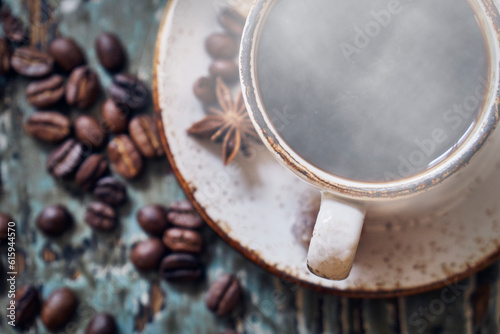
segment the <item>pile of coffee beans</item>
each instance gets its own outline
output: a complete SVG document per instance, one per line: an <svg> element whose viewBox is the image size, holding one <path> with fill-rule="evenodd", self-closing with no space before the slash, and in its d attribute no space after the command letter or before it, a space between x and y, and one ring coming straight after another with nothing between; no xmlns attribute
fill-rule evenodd
<svg viewBox="0 0 500 334"><path fill-rule="evenodd" d="M239 76L239 69L235 59L239 51L239 45L245 22L245 18L234 10L228 7L221 10L218 17L220 25L224 28L224 32L216 32L208 36L205 41L205 47L206 51L213 60L209 68L209 75L201 77L193 84L193 93L203 105L211 105L216 102L215 83L215 78L220 77L228 84L233 84L238 82Z"/></svg>
<svg viewBox="0 0 500 334"><path fill-rule="evenodd" d="M96 103L103 92L97 72L88 65L84 51L72 37L62 36L51 41L47 52L28 46L29 35L21 20L13 15L0 1L0 13L4 36L0 38L0 74L10 78L14 73L32 80L26 87L26 99L36 110L25 120L24 129L33 139L58 146L47 157L46 170L58 181L75 185L82 192L92 194L93 200L88 205L83 219L94 231L107 233L114 230L118 224L117 208L127 201L126 184L111 175L112 171L129 180L136 178L144 168L145 160L159 158L165 155L156 121L152 116L143 113L151 99L148 86L136 76L120 72L126 67L127 55L118 35L106 32L102 33L95 39L95 50L100 63L113 77L99 116L91 115L88 110ZM157 271L166 281L174 283L197 282L205 276L200 256L204 248L204 241L200 230L205 224L189 201L177 201L167 207L157 204L145 206L137 212L137 221L149 238L132 246L129 259L139 271ZM245 20L240 14L228 8L221 11L219 21L226 32L210 34L205 43L206 52L214 59L209 68L209 76L200 78L194 85L194 94L204 104L215 104L215 78L220 77L227 83L235 83L238 79L238 66L235 61ZM77 296L71 289L64 287L55 290L42 302L38 288L26 284L18 289L16 295L16 327L27 330L39 315L46 328L52 331L60 330L74 317L79 304ZM234 275L224 274L213 283L206 295L206 307L219 317L231 313L240 300L241 287ZM64 205L56 204L44 208L36 217L36 226L48 238L62 237L75 223L74 217ZM85 334L118 333L118 327L113 316L101 312L88 322ZM10 215L0 212L0 245L7 239L8 222L13 220ZM71 110L78 110L78 115L72 115Z"/></svg>
<svg viewBox="0 0 500 334"><path fill-rule="evenodd" d="M142 207L137 213L137 219L139 226L151 237L134 245L130 254L130 260L139 271L154 271L159 270L160 276L168 282L175 283L197 282L204 277L204 268L200 258L204 245L203 237L199 230L204 226L204 221L189 201L177 201L167 207L157 204L153 204ZM232 312L238 304L241 294L240 284L234 275L222 274L213 284L208 291L206 297L206 304L208 309L218 316L223 316Z"/></svg>
<svg viewBox="0 0 500 334"><path fill-rule="evenodd" d="M203 221L189 201L179 201L171 204L168 208L157 204L148 205L140 209L137 213L137 222L145 232L150 235L150 238L135 245L130 254L131 261L138 270L143 271L159 270L161 277L170 282L195 282L204 277L204 269L199 257L203 248L203 238L199 230L204 225Z"/></svg>
<svg viewBox="0 0 500 334"><path fill-rule="evenodd" d="M26 99L36 110L26 120L24 126L26 132L36 140L59 145L49 154L46 165L47 171L59 181L68 182L73 181L83 192L92 192L97 201L89 204L84 220L96 231L111 232L118 224L116 208L127 200L125 187L119 180L109 176L111 169L126 179L135 179L143 171L144 159L158 158L165 156L157 124L151 115L140 114L150 103L150 93L146 84L133 75L118 72L125 67L126 53L120 40L116 35L104 32L96 38L95 47L98 58L104 68L113 73L113 81L109 89L109 97L102 106L100 118L85 112L97 102L102 90L99 78L96 72L86 64L86 57L81 47L72 38L64 36L57 38L50 43L49 52L44 52L32 47L22 45L22 40L18 35L23 30L21 21L9 14L9 30L4 29L7 38L19 44L8 43L6 39L0 38L0 49L6 51L1 53L0 68L2 74L10 72L11 68L16 73L34 80L26 87ZM37 225L48 237L60 236L68 227L66 223L50 216L44 212ZM73 108L79 110L79 115L71 117L70 112Z"/></svg>

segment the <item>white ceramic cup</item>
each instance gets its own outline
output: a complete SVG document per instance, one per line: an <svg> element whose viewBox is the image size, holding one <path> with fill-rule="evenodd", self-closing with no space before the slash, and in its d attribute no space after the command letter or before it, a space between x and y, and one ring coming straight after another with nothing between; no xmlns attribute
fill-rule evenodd
<svg viewBox="0 0 500 334"><path fill-rule="evenodd" d="M264 25L276 2L288 0L257 0L250 13L243 33L240 56L240 70L242 89L249 114L263 142L281 163L322 192L322 203L308 252L307 265L311 272L321 277L337 280L345 279L349 274L353 264L365 217L382 217L418 215L424 212L430 215L445 211L465 198L473 185L482 182L487 182L487 177L495 168L492 158L499 153L500 143L498 131L494 131L498 123L499 85L499 64L500 14L493 0L472 0L468 1L481 28L488 47L487 53L490 59L489 73L484 73L487 84L485 101L474 124L463 141L457 143L454 151L438 163L423 172L394 181L380 182L361 182L340 177L319 168L296 153L284 139L273 122L264 103L259 89L257 52ZM342 11L343 1L336 1ZM306 1L310 6L314 6L314 1ZM371 2L365 1L367 7Z"/></svg>

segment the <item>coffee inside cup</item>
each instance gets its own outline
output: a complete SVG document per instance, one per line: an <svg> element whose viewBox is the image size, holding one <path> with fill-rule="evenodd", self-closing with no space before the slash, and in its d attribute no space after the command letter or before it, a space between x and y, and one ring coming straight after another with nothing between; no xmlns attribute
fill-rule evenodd
<svg viewBox="0 0 500 334"><path fill-rule="evenodd" d="M385 182L404 179L426 171L445 159L457 149L472 129L483 109L488 88L490 60L486 40L467 0L359 0L355 1L341 0L276 0L263 25L258 42L256 65L258 87L266 112L283 140L298 154L315 166L339 177L362 182Z"/></svg>

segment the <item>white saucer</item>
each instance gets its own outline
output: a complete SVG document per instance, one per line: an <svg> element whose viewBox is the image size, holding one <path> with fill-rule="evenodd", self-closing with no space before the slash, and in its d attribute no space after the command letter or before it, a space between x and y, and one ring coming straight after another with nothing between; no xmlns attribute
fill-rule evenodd
<svg viewBox="0 0 500 334"><path fill-rule="evenodd" d="M185 134L187 129L206 114L192 92L192 85L198 77L207 75L210 59L204 49L204 40L210 33L222 30L217 23L216 14L222 2L215 0L170 0L158 35L155 66L155 101L167 141L169 159L177 178L189 197L209 223L225 240L252 260L274 273L308 286L349 296L382 297L411 294L440 287L467 276L490 264L500 256L500 162L496 164L498 173L483 182L475 194L457 209L444 217L429 219L425 222L411 221L398 224L367 224L362 235L353 270L347 280L338 282L325 280L310 274L306 267L306 249L294 232L294 224L303 219L310 220L303 212L314 212L319 193L276 162L263 146L253 145L254 153L248 159L240 155L227 168L222 165L220 146L195 139ZM238 0L226 0L243 12L248 11L252 1Z"/></svg>

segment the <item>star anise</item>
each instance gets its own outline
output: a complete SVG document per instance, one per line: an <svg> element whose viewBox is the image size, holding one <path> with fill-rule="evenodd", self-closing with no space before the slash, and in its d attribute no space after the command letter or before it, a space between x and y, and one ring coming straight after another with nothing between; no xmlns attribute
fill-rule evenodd
<svg viewBox="0 0 500 334"><path fill-rule="evenodd" d="M219 76L216 80L216 92L217 100L221 110L211 107L207 107L209 114L200 121L194 124L187 130L189 134L202 138L207 138L215 142L222 142L222 154L224 165L229 164L241 149L245 154L245 150L248 146L248 138L259 140L258 136L252 124L246 109L241 90L234 102L232 98L231 92Z"/></svg>

